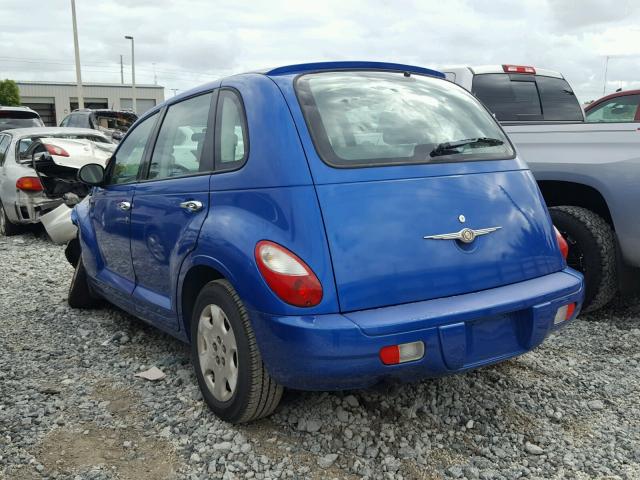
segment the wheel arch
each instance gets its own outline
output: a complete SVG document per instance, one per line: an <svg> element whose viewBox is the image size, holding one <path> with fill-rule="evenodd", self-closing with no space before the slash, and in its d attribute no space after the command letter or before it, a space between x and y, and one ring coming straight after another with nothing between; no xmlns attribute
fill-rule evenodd
<svg viewBox="0 0 640 480"><path fill-rule="evenodd" d="M565 181L549 180L539 180L538 184L544 199L548 207L552 207L565 205L585 208L592 211L602 217L611 227L615 232L615 227L609 207L604 197L599 190L591 186L581 183Z"/></svg>
<svg viewBox="0 0 640 480"><path fill-rule="evenodd" d="M197 296L205 285L213 280L225 279L234 285L233 277L223 264L209 257L198 257L185 260L180 278L178 289L178 306L179 320L184 330L185 337L189 342L191 338L191 318L193 313L193 309Z"/></svg>

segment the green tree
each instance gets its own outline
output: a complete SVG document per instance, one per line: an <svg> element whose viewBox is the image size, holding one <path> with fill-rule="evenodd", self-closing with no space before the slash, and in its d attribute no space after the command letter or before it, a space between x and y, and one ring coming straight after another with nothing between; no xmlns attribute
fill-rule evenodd
<svg viewBox="0 0 640 480"><path fill-rule="evenodd" d="M0 105L9 106L20 106L20 98L19 89L15 81L7 79L0 82Z"/></svg>

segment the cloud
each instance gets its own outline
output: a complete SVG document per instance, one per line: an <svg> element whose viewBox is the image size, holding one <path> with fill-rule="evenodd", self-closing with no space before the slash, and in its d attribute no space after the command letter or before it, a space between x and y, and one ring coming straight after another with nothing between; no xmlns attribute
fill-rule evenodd
<svg viewBox="0 0 640 480"><path fill-rule="evenodd" d="M582 100L597 98L602 92L605 55L610 55L608 92L619 87L640 87L637 64L640 59L640 3L622 0L613 2L591 0L571 1L449 0L409 1L358 0L298 1L280 0L241 2L227 0L182 2L159 0L127 1L123 0L77 1L83 80L97 82L120 82L119 56L124 55L126 79L130 78L130 45L123 35L134 35L136 44L136 74L138 83L152 83L155 71L159 83L169 88L187 89L227 74L290 63L341 59L380 60L429 66L518 63L558 70L565 74ZM38 10L24 9L24 0L4 0L0 22L0 76L26 80L75 80L69 0L49 0Z"/></svg>

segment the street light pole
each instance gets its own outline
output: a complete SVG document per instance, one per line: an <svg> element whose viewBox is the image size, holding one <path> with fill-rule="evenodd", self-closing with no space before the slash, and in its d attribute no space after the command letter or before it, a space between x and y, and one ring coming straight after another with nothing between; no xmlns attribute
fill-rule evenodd
<svg viewBox="0 0 640 480"><path fill-rule="evenodd" d="M78 109L84 109L83 87L82 83L80 63L79 46L77 28L76 13L75 4L75 0L71 0L72 17L73 31L74 42L75 58L75 62L77 82Z"/></svg>
<svg viewBox="0 0 640 480"><path fill-rule="evenodd" d="M603 87L603 91L602 95L604 96L605 95L607 79L608 67L609 60L610 56L606 56L605 65L604 78Z"/></svg>
<svg viewBox="0 0 640 480"><path fill-rule="evenodd" d="M135 114L137 110L136 105L136 93L135 86L136 88L135 79L135 56L134 41L134 37L128 35L123 38L131 40L131 46L132 68L132 108Z"/></svg>

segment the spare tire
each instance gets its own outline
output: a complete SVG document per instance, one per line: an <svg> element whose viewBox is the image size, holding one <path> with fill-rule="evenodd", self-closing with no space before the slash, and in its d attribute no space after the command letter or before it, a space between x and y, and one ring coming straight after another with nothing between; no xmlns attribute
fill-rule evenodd
<svg viewBox="0 0 640 480"><path fill-rule="evenodd" d="M585 298L582 311L587 312L596 310L604 306L615 296L618 286L617 276L616 249L615 235L610 225L599 215L585 208L573 206L557 206L549 209L554 224L566 240L569 247L567 262L569 266L583 273L585 280Z"/></svg>

